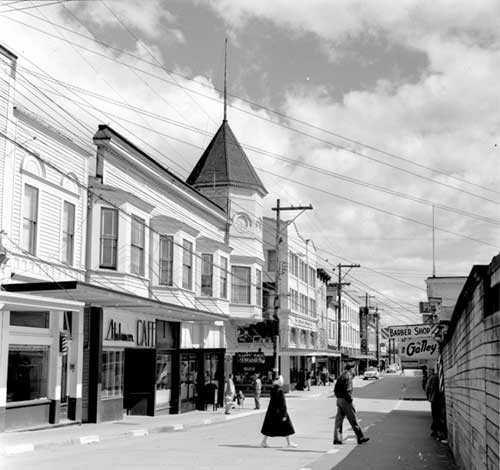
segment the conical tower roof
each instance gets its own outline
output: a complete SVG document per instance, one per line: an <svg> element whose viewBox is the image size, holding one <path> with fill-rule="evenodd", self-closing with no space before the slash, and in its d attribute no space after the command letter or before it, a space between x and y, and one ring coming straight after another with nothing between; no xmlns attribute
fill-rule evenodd
<svg viewBox="0 0 500 470"><path fill-rule="evenodd" d="M188 178L187 183L198 189L206 187L212 187L229 186L253 189L258 192L263 196L267 195L267 191L251 164L249 160L230 127L227 121L223 120L222 124L206 149Z"/></svg>

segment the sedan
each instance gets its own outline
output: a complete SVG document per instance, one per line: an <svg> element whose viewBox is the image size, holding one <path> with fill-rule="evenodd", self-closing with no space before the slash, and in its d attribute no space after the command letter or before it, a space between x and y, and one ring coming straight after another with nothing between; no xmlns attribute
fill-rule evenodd
<svg viewBox="0 0 500 470"><path fill-rule="evenodd" d="M365 371L363 375L363 380L366 380L371 378L378 379L380 378L380 376L379 372L376 367L368 367Z"/></svg>

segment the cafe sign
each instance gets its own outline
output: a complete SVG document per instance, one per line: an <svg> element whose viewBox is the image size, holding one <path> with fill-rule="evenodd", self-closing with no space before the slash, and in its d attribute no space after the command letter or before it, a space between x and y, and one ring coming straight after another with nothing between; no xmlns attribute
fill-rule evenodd
<svg viewBox="0 0 500 470"><path fill-rule="evenodd" d="M156 321L149 318L143 318L133 315L126 315L118 313L104 312L103 319L103 346L112 346L154 348L156 336Z"/></svg>
<svg viewBox="0 0 500 470"><path fill-rule="evenodd" d="M437 341L429 338L423 338L421 339L413 339L400 344L399 353L401 358L413 360L433 359L437 359L439 351Z"/></svg>
<svg viewBox="0 0 500 470"><path fill-rule="evenodd" d="M431 324L420 324L416 325L407 325L391 326L387 327L387 331L389 339L397 339L399 340L409 338L426 338L433 337L437 332L437 325Z"/></svg>

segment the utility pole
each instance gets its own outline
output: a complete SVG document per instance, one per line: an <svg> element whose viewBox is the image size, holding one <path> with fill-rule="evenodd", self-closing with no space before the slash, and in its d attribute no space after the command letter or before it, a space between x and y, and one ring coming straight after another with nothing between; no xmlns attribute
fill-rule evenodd
<svg viewBox="0 0 500 470"><path fill-rule="evenodd" d="M280 215L281 211L299 211L312 210L313 208L311 204L308 206L296 206L282 207L280 204L280 199L277 199L276 207L271 209L276 212L276 261L275 284L274 312L273 319L273 374L275 380L279 375L279 349L280 345L279 340L279 324L280 302L280 284L281 266L280 247L282 240Z"/></svg>
<svg viewBox="0 0 500 470"><path fill-rule="evenodd" d="M378 311L382 310L384 309L379 309L377 304L375 311L376 331L376 351L377 367L379 367L380 363L380 320Z"/></svg>

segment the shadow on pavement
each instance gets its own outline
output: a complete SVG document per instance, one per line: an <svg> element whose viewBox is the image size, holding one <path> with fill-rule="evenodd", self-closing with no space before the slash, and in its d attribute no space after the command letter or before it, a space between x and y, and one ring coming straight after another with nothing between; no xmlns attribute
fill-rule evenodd
<svg viewBox="0 0 500 470"><path fill-rule="evenodd" d="M371 438L368 443L348 448L344 445L334 447L339 451L334 454L325 455L309 466L313 470L333 469L338 470L357 470L365 468L376 470L399 470L404 469L449 470L456 469L451 452L448 446L430 437L430 431L431 417L429 412L420 411L394 410L387 415L385 419L380 420L372 425L366 434Z"/></svg>

